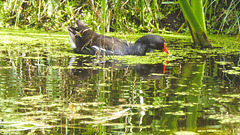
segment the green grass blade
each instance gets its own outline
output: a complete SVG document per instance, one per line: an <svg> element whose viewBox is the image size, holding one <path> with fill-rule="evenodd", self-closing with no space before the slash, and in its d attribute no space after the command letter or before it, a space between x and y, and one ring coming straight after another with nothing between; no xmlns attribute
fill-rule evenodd
<svg viewBox="0 0 240 135"><path fill-rule="evenodd" d="M202 0L191 0L191 3L193 11L201 26L204 30L204 32L206 32L206 28L205 19L204 13Z"/></svg>
<svg viewBox="0 0 240 135"><path fill-rule="evenodd" d="M102 15L101 26L101 34L104 34L105 32L106 18L107 4L107 0L101 0L101 7L102 13L101 17Z"/></svg>
<svg viewBox="0 0 240 135"><path fill-rule="evenodd" d="M158 31L159 31L159 25L157 20L158 18L158 11L157 0L153 0L153 8L154 14L153 12L154 17L153 15L155 23Z"/></svg>
<svg viewBox="0 0 240 135"><path fill-rule="evenodd" d="M141 18L140 16L141 20L141 24L144 25L144 16L145 12L144 14L145 6L145 0L141 0Z"/></svg>
<svg viewBox="0 0 240 135"><path fill-rule="evenodd" d="M233 12L233 9L234 11L236 7L240 2L240 1L239 1L235 3L234 4L234 0L232 0L229 7L228 7L225 17L224 16L223 20L220 30L222 32L226 22L227 22L227 19L229 15Z"/></svg>
<svg viewBox="0 0 240 135"><path fill-rule="evenodd" d="M191 6L190 7L190 2L189 4L188 0L179 0L179 3L181 7L183 13L186 19L187 20L188 20L191 26L194 30L198 32L202 32L203 30L203 29L196 16Z"/></svg>

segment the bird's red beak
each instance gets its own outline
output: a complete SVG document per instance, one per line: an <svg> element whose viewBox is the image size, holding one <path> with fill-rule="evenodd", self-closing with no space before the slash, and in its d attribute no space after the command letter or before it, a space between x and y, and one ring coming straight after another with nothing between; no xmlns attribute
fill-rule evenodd
<svg viewBox="0 0 240 135"><path fill-rule="evenodd" d="M164 48L161 50L167 53L169 56L169 53L166 47L166 43L164 43Z"/></svg>

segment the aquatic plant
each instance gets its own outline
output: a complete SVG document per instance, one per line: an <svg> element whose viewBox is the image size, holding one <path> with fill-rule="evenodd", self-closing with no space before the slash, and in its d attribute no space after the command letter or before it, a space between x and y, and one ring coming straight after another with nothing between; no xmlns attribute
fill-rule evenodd
<svg viewBox="0 0 240 135"><path fill-rule="evenodd" d="M204 16L202 0L192 0L191 2L191 6L188 0L179 0L179 3L183 12L183 14L188 24L189 28L191 31L192 37L194 41L195 45L198 45L205 48L206 47L210 47L212 46L208 38L207 37L206 33L205 16Z"/></svg>
<svg viewBox="0 0 240 135"><path fill-rule="evenodd" d="M101 0L96 1L90 0L84 0L80 1L76 0L63 0L59 1L55 0L42 0L34 1L12 0L6 0L4 1L0 1L0 27L17 28L21 28L26 29L30 28L59 31L60 30L66 30L66 27L72 24L76 19L80 19L86 24L90 24L94 31L105 32L115 31L132 32L160 32L180 30L187 31L186 27L183 24L182 16L179 5L177 1L137 0L126 0L128 1L118 0L111 1ZM207 24L209 33L215 33L240 34L239 10L240 2L233 0L229 1L213 0L205 0L203 4Z"/></svg>
<svg viewBox="0 0 240 135"><path fill-rule="evenodd" d="M68 40L67 32L42 32L30 30L1 29L0 35L0 70L1 89L0 94L0 105L2 109L0 112L1 125L0 134L35 134L41 133L48 134L72 133L79 134L109 134L120 133L125 134L129 133L140 134L176 134L181 131L185 133L189 132L202 134L213 133L238 133L239 129L239 99L240 101L239 89L240 49L239 42L232 37L223 38L223 35L210 35L209 38L216 48L209 50L200 50L191 48L191 37L186 35L180 34L176 35L164 34L164 38L170 42L169 46L173 57L168 57L164 54L159 52L151 53L145 56L120 56L122 57L113 56L109 63L105 62L101 58L97 61L94 59L89 60L89 56L71 53L70 44ZM131 37L134 41L144 34L127 34L127 40ZM124 39L119 33L105 33L109 36L115 36ZM166 60L170 61L166 65L166 73L162 72ZM112 62L117 59L120 62ZM216 126L221 127L216 130Z"/></svg>
<svg viewBox="0 0 240 135"><path fill-rule="evenodd" d="M4 10L4 12L0 12L3 17L3 21L2 24L3 24L7 27L11 27L13 24L15 28L32 28L30 27L39 28L43 28L46 30L60 30L66 28L66 25L69 25L71 21L79 15L74 12L75 11L79 9L77 7L74 11L73 6L69 1L45 0L34 1L12 0L8 0L0 4L2 4L2 10Z"/></svg>
<svg viewBox="0 0 240 135"><path fill-rule="evenodd" d="M204 10L206 15L208 27L209 32L214 33L223 33L230 34L228 33L235 34L240 34L240 21L239 17L240 13L239 8L240 10L240 1L231 0L227 1L213 0L206 0L204 6L205 4L205 8Z"/></svg>
<svg viewBox="0 0 240 135"><path fill-rule="evenodd" d="M32 28L50 30L61 30L65 29L67 25L71 25L71 23L75 21L76 18L82 20L83 22L92 26L93 30L101 31L102 33L105 31L109 32L112 31L128 31L132 32L147 31L153 31L158 32L162 29L169 29L168 24L160 25L161 20L166 20L168 15L179 9L178 6L173 6L171 2L166 1L166 2L159 1L137 0L138 1L131 0L125 1L119 0L111 1L101 0L97 1L89 0L80 1L74 0L63 0L59 1L55 0L24 1L20 0L7 0L0 2L0 18L2 18L0 21L2 27L27 28Z"/></svg>

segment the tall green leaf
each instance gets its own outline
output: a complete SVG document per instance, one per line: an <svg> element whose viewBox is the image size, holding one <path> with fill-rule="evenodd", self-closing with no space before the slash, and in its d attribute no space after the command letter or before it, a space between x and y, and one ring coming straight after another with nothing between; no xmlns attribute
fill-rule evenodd
<svg viewBox="0 0 240 135"><path fill-rule="evenodd" d="M191 0L191 3L193 11L195 14L195 15L197 18L201 26L204 30L205 33L206 31L205 16L204 15L203 4L202 0Z"/></svg>
<svg viewBox="0 0 240 135"><path fill-rule="evenodd" d="M101 6L102 14L101 19L102 17L101 24L101 33L104 34L105 32L106 18L107 4L107 0L101 0Z"/></svg>
<svg viewBox="0 0 240 135"><path fill-rule="evenodd" d="M190 4L188 0L179 0L179 3L180 5L184 16L189 25L189 27L191 31L193 40L194 40L195 45L203 47L203 48L208 47L212 47L210 42L207 37L206 33L206 29L204 16L203 9L202 0L193 0L191 1L192 7ZM200 1L201 3L201 4L199 3Z"/></svg>

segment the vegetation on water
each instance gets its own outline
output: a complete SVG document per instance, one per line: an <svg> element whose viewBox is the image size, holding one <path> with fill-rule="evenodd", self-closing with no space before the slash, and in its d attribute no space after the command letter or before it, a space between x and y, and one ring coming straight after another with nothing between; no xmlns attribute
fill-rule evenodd
<svg viewBox="0 0 240 135"><path fill-rule="evenodd" d="M240 84L239 86L240 49L239 42L232 37L222 38L222 35L218 35L208 36L215 48L201 50L192 47L191 36L180 34L176 35L170 34L163 34L164 38L168 41L169 50L173 55L173 57L169 57L160 52L150 53L145 56L100 57L92 56L93 60L86 55L74 54L71 49L68 39L67 32L55 33L57 32L48 32L40 33L39 31L29 30L0 29L0 81L1 79L0 104L1 109L0 116L1 134L36 134L40 133L49 134L77 134L81 133L92 134L136 133L149 134L207 134L230 133L234 134L239 133L239 103L240 99L239 92ZM134 41L143 35L133 33L125 36L130 41ZM106 33L107 35L125 39L125 37L116 33ZM166 74L163 73L164 64L166 67ZM103 63L108 59L111 63ZM116 60L119 62L111 62L111 60ZM75 61L71 60L76 57Z"/></svg>
<svg viewBox="0 0 240 135"><path fill-rule="evenodd" d="M87 0L80 1L76 0L42 0L34 1L12 0L7 0L5 1L0 1L0 27L31 28L50 30L56 31L65 29L70 24L74 23L76 19L80 19L85 23L90 25L94 30L103 32L105 31L109 32L112 31L145 32L143 31L154 32L176 31L179 30L186 31L183 16L182 18L180 7L177 1L163 0L165 1L149 0L129 0L125 1L119 0L112 1L100 0L99 1ZM240 2L235 0L203 0L203 5L207 23L206 25L209 33L222 33L239 35L240 31L240 23L239 19L240 9Z"/></svg>
<svg viewBox="0 0 240 135"><path fill-rule="evenodd" d="M0 1L0 27L5 27L9 29L0 28L0 134L108 134L204 134L239 134L239 119L240 87L239 83L240 77L240 47L236 37L225 35L212 35L208 37L214 48L200 50L191 43L191 36L183 34L161 34L167 42L168 49L173 56L168 56L161 52L149 53L145 56L107 56L103 57L75 54L71 48L65 27L79 19L90 25L93 30L103 33L107 31L106 35L116 37L133 42L145 33L135 34L139 32L156 32L161 33L180 30L187 31L186 24L181 14L180 7L177 1L137 0L116 0L112 1L102 0L95 1L91 0L39 0L35 1L15 0ZM206 28L209 33L221 33L239 35L239 1L231 0L204 0L203 4L206 18ZM35 30L21 30L12 28L30 29L44 29L49 32L42 32ZM122 34L118 31L127 32Z"/></svg>
<svg viewBox="0 0 240 135"><path fill-rule="evenodd" d="M102 59L109 60L113 59L122 61L126 64L155 64L177 59L185 57L189 51L198 54L208 54L215 55L222 54L220 55L234 54L238 53L240 50L239 42L234 39L235 38L230 36L224 39L222 35L211 35L209 38L215 48L210 49L206 49L200 50L192 46L191 39L190 35L180 34L176 35L172 34L162 34L162 36L168 41L167 45L171 54L174 56L169 58L166 54L160 51L153 53L149 53L145 56L107 56ZM14 49L9 52L13 52L19 50L19 47L23 49L25 53L30 52L36 53L36 55L46 50L49 54L48 55L60 57L65 56L82 56L81 54L77 54L71 53L72 51L68 38L68 36L66 32L51 33L47 32L43 33L39 31L35 30L17 30L11 29L11 31L8 29L1 29L1 35L0 40L1 38L0 44L9 45L10 49ZM134 42L145 34L127 34L123 36L118 33L106 33L106 35L111 36L117 37L123 40L127 38L129 42ZM40 48L35 48L31 46L38 46L39 44ZM181 47L181 50L174 48L178 47L176 46ZM187 56L190 58L196 56ZM6 45L2 47L7 47Z"/></svg>

